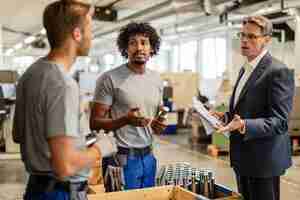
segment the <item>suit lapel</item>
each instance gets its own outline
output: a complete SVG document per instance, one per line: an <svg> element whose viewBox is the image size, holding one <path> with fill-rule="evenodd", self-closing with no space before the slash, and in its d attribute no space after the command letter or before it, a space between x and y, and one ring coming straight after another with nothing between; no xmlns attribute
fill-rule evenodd
<svg viewBox="0 0 300 200"><path fill-rule="evenodd" d="M268 52L261 60L256 67L252 73L249 78L246 82L242 90L235 106L234 105L234 109L236 108L245 95L249 89L250 88L254 85L256 81L262 74L265 70L265 69L268 65L268 64L271 60L271 56Z"/></svg>
<svg viewBox="0 0 300 200"><path fill-rule="evenodd" d="M242 67L239 72L238 78L235 84L233 92L231 96L230 101L229 110L230 112L233 111L234 106L234 102L236 90L241 78L242 78L243 75L245 71L246 70Z"/></svg>

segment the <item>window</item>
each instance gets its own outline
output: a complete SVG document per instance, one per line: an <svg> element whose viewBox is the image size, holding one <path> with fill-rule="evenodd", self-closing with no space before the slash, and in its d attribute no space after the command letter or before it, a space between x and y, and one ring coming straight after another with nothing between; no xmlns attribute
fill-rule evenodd
<svg viewBox="0 0 300 200"><path fill-rule="evenodd" d="M164 72L168 70L169 64L169 52L170 51L161 49L158 53L158 55L153 56L148 62L147 67L148 65L150 69L160 72Z"/></svg>
<svg viewBox="0 0 300 200"><path fill-rule="evenodd" d="M196 71L197 55L197 41L189 41L191 42L183 43L181 44L180 49L180 61L179 59L180 65L180 71L182 71L189 70L194 72Z"/></svg>
<svg viewBox="0 0 300 200"><path fill-rule="evenodd" d="M176 72L178 71L179 65L179 45L174 45L171 52L172 52L171 57L171 63L172 61L171 67L171 71Z"/></svg>
<svg viewBox="0 0 300 200"><path fill-rule="evenodd" d="M203 78L212 79L222 76L222 75L226 68L226 42L225 38L218 37L214 37L212 38L207 38L203 39L202 44L202 66Z"/></svg>
<svg viewBox="0 0 300 200"><path fill-rule="evenodd" d="M12 64L8 65L9 66L13 66L13 67L9 69L11 70L16 70L20 75L24 73L27 68L32 64L34 63L37 58L30 56L22 56L18 57L13 57L12 60Z"/></svg>

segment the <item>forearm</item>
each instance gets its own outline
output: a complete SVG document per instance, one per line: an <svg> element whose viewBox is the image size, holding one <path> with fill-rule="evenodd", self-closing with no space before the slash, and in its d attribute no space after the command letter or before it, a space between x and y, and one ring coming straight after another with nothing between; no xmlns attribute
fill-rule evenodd
<svg viewBox="0 0 300 200"><path fill-rule="evenodd" d="M244 140L250 140L271 137L282 134L286 134L288 130L288 122L287 120L275 117L271 117L269 118L265 118L249 119L245 119L245 136Z"/></svg>
<svg viewBox="0 0 300 200"><path fill-rule="evenodd" d="M99 150L94 146L91 147L83 150L79 150L75 148L75 146L69 142L62 142L58 141L53 146L51 153L51 160L52 168L55 173L58 177L62 179L65 177L73 176L74 175L79 171L85 168L89 168L94 165L97 161L101 159L101 155Z"/></svg>
<svg viewBox="0 0 300 200"><path fill-rule="evenodd" d="M94 167L98 160L99 161L101 158L101 153L95 145L84 150L74 151L75 155L72 156L72 158L74 159L70 160L70 165L74 167L73 168L74 173L75 173L85 168L87 168Z"/></svg>
<svg viewBox="0 0 300 200"><path fill-rule="evenodd" d="M126 116L124 116L114 120L113 119L97 117L92 120L91 121L90 128L93 130L99 130L103 129L107 131L113 131L118 129L124 126L128 125L128 120Z"/></svg>

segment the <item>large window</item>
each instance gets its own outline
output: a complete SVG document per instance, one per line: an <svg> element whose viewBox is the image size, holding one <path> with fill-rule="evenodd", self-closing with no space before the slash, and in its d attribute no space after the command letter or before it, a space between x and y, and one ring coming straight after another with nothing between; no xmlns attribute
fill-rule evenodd
<svg viewBox="0 0 300 200"><path fill-rule="evenodd" d="M179 59L180 65L180 71L185 71L187 70L195 72L197 67L196 65L197 61L197 41L189 41L191 42L182 43L180 46L180 61Z"/></svg>
<svg viewBox="0 0 300 200"><path fill-rule="evenodd" d="M115 55L111 53L108 53L103 56L104 66L105 70L109 70L113 68L115 63Z"/></svg>
<svg viewBox="0 0 300 200"><path fill-rule="evenodd" d="M202 69L203 77L209 79L214 79L218 77L221 77L226 68L226 42L225 38L217 37L213 37L211 38L206 38L202 40Z"/></svg>
<svg viewBox="0 0 300 200"><path fill-rule="evenodd" d="M177 72L179 68L179 45L173 45L173 47L171 53L171 71L173 72Z"/></svg>
<svg viewBox="0 0 300 200"><path fill-rule="evenodd" d="M158 54L158 55L153 56L148 62L147 67L148 67L153 70L160 72L164 72L168 70L169 64L169 50L165 50L161 49Z"/></svg>
<svg viewBox="0 0 300 200"><path fill-rule="evenodd" d="M191 71L196 72L197 70L197 63L198 45L198 41L196 40L192 40L192 41L176 43L173 44L170 53L170 61L171 61L169 70L173 71L174 72Z"/></svg>

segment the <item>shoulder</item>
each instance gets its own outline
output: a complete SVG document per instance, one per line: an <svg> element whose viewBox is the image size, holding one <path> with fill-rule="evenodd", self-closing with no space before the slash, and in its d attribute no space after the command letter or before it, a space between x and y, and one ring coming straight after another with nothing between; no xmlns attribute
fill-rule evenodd
<svg viewBox="0 0 300 200"><path fill-rule="evenodd" d="M293 69L288 68L286 64L285 64L281 61L274 57L270 56L270 64L268 68L268 73L272 79L285 80L290 79L292 80L294 76L293 73Z"/></svg>
<svg viewBox="0 0 300 200"><path fill-rule="evenodd" d="M288 68L286 64L283 63L283 62L272 56L271 57L271 65L273 69L277 69Z"/></svg>
<svg viewBox="0 0 300 200"><path fill-rule="evenodd" d="M54 63L49 62L41 58L31 65L25 72L20 79L19 82L20 83L28 81L29 82L35 82L41 84L45 83L46 85L50 86L54 85L65 84L64 78L62 73L59 68L59 66Z"/></svg>
<svg viewBox="0 0 300 200"><path fill-rule="evenodd" d="M262 59L260 63L261 66L265 68L267 74L271 74L276 73L280 71L291 71L287 66L286 64L285 64L281 61L274 57L268 53L262 58Z"/></svg>
<svg viewBox="0 0 300 200"><path fill-rule="evenodd" d="M124 73L126 65L123 65L119 66L115 68L103 73L99 75L98 79L100 79L104 77L108 78L106 77L108 77L112 78L120 76L120 74Z"/></svg>
<svg viewBox="0 0 300 200"><path fill-rule="evenodd" d="M100 84L111 84L119 82L119 81L127 78L128 76L128 71L125 64L122 65L117 67L113 69L103 73L104 74L99 75L97 79L97 85Z"/></svg>
<svg viewBox="0 0 300 200"><path fill-rule="evenodd" d="M281 61L274 57L271 57L271 61L270 68L271 73L289 72L293 71L292 70L288 68L286 64L285 64Z"/></svg>

